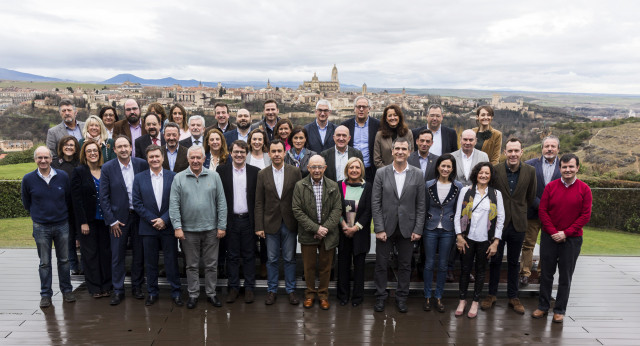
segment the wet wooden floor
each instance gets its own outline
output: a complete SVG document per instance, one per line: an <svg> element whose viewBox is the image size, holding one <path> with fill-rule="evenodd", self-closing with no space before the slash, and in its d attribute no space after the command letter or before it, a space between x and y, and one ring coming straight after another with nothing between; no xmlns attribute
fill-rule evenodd
<svg viewBox="0 0 640 346"><path fill-rule="evenodd" d="M82 285L76 289L77 303L63 303L54 275L53 307L39 309L39 282L37 272L37 255L35 249L24 250L10 249L0 251L0 345L99 345L104 344L129 345L248 344L377 344L386 343L409 344L500 345L541 344L584 345L640 345L640 259L628 257L579 257L565 322L561 325L551 323L551 319L534 321L529 314L537 306L537 297L527 293L520 295L527 312L523 317L508 309L506 298L500 297L494 310L479 313L477 319L455 318L453 311L457 303L455 292L449 291L445 302L447 313L422 312L421 291L413 291L409 299L409 313L398 313L391 299L388 303L386 311L378 314L373 311L374 296L369 290L364 303L360 307L340 306L335 298L335 292L331 292L331 308L327 311L320 310L317 305L311 309L290 305L282 290L274 306L264 306L265 289L258 289L254 304L245 304L242 299L219 308L212 307L202 298L195 310L173 306L166 288L162 288L159 303L145 308L143 300L135 300L128 294L123 303L115 307L109 306L109 298L92 299ZM224 288L220 296L224 300L227 292Z"/></svg>

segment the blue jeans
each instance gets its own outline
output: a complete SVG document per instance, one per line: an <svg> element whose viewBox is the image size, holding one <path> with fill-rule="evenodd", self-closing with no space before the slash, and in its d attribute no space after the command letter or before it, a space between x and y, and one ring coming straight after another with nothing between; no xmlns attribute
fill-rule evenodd
<svg viewBox="0 0 640 346"><path fill-rule="evenodd" d="M39 269L39 273L41 284L41 291L40 293L42 297L51 297L53 294L52 287L52 275L51 256L52 242L55 246L59 283L60 289L64 294L73 290L70 279L70 267L68 259L69 252L68 248L69 228L68 222L64 221L56 224L40 224L33 221L33 236L36 243L38 253L40 260Z"/></svg>
<svg viewBox="0 0 640 346"><path fill-rule="evenodd" d="M434 264L437 250L439 259L438 261L435 297L439 299L442 297L447 271L448 261L450 251L455 240L455 232L446 230L439 228L426 231L423 235L423 239L425 255L425 265L423 273L424 281L424 294L425 298L431 298L431 287L433 279Z"/></svg>
<svg viewBox="0 0 640 346"><path fill-rule="evenodd" d="M266 240L268 256L267 265L267 270L268 292L276 293L278 287L279 265L279 258L281 252L284 262L285 289L287 293L295 292L296 286L295 274L296 266L296 260L295 256L296 244L296 233L289 230L283 221L277 233L273 234L266 234Z"/></svg>

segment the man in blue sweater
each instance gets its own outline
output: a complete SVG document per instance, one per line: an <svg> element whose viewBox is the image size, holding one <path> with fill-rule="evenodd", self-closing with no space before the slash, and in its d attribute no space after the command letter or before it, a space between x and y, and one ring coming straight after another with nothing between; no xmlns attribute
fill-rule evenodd
<svg viewBox="0 0 640 346"><path fill-rule="evenodd" d="M68 207L70 200L70 181L68 176L64 171L51 168L52 157L49 148L40 145L34 152L34 159L38 167L36 170L25 175L22 180L21 195L24 208L30 212L33 223L33 236L35 240L40 261L39 270L41 285L41 296L40 307L45 308L51 306L52 288L52 278L51 255L52 241L55 246L60 289L63 294L64 301L70 303L76 301L70 279L70 267L68 259L69 254L68 247L69 230L68 215ZM61 204L60 201L67 201Z"/></svg>

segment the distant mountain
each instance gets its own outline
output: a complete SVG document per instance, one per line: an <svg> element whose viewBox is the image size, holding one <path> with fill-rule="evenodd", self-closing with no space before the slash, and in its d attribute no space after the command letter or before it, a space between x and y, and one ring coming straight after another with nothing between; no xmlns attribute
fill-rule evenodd
<svg viewBox="0 0 640 346"><path fill-rule="evenodd" d="M61 79L30 74L4 68L0 68L0 80L26 81L62 81Z"/></svg>

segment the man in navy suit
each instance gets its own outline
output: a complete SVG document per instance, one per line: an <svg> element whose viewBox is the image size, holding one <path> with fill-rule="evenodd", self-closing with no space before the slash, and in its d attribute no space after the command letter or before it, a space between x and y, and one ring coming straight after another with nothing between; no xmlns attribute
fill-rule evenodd
<svg viewBox="0 0 640 346"><path fill-rule="evenodd" d="M527 214L528 218L527 223L528 223L522 250L522 259L520 275L520 286L527 287L531 273L533 252L541 226L538 216L538 207L545 188L548 183L561 177L558 155L559 149L559 139L555 136L551 135L544 138L542 142L542 156L539 158L534 158L525 162L535 168L537 185L535 202L529 208ZM538 267L538 273L541 267L539 262Z"/></svg>
<svg viewBox="0 0 640 346"><path fill-rule="evenodd" d="M143 249L141 240L138 233L139 218L133 208L132 193L135 174L149 168L147 162L139 158L131 157L132 148L130 139L125 135L119 135L115 141L115 150L118 160L110 160L102 166L102 172L100 182L100 202L105 222L110 228L112 260L112 280L114 291L110 304L118 305L124 297L125 257L128 237L131 236L133 258L131 270L132 294L137 299L145 299L141 287L143 279Z"/></svg>
<svg viewBox="0 0 640 346"><path fill-rule="evenodd" d="M308 134L307 142L309 149L317 153L320 153L330 148L333 148L335 144L333 137L336 125L328 121L329 116L332 111L331 103L323 98L316 103L316 119L315 121L304 126Z"/></svg>
<svg viewBox="0 0 640 346"><path fill-rule="evenodd" d="M440 157L430 152L430 148L433 143L433 133L428 129L424 129L420 131L416 140L418 150L411 153L408 159L408 164L421 169L426 182L435 178L435 162Z"/></svg>
<svg viewBox="0 0 640 346"><path fill-rule="evenodd" d="M233 142L237 140L241 140L248 144L248 135L251 129L251 117L250 112L246 109L241 109L237 111L236 120L236 128L226 132L223 134L227 143L229 152L231 152L231 147Z"/></svg>
<svg viewBox="0 0 640 346"><path fill-rule="evenodd" d="M145 302L146 307L152 305L158 300L158 270L159 250L162 249L164 256L164 263L167 279L171 286L172 299L177 306L183 305L180 295L181 285L178 271L177 256L177 242L169 216L169 198L172 184L175 173L169 170L163 169L163 163L164 159L161 147L156 145L150 145L144 150L150 170L145 170L135 176L132 195L134 208L140 218L139 231L143 244L148 296Z"/></svg>
<svg viewBox="0 0 640 346"><path fill-rule="evenodd" d="M341 125L346 126L349 130L351 138L348 145L356 149L360 150L364 159L365 169L365 180L373 184L376 170L373 161L373 148L376 134L378 131L380 124L379 120L369 116L369 112L371 107L370 100L364 96L357 96L354 102L355 117L344 121Z"/></svg>
<svg viewBox="0 0 640 346"><path fill-rule="evenodd" d="M428 107L427 122L426 126L415 129L412 130L413 138L417 140L419 134L423 129L427 129L431 130L433 137L433 142L430 149L430 152L438 156L456 151L458 148L458 140L456 131L448 127L442 126L443 114L443 108L438 104L433 104ZM416 144L413 146L417 146L417 142Z"/></svg>

